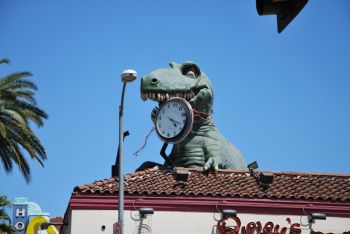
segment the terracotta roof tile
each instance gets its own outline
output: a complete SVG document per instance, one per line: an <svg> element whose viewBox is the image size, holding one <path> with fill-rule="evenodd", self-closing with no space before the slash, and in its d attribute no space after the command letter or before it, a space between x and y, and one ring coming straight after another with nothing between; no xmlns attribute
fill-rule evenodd
<svg viewBox="0 0 350 234"><path fill-rule="evenodd" d="M125 194L141 195L164 194L170 195L195 196L225 196L255 198L303 199L339 201L350 201L350 175L344 174L299 173L289 172L273 172L274 176L273 183L265 190L258 185L256 180L248 171L226 170L219 170L217 174L205 173L200 169L177 168L178 173L189 173L187 181L177 181L174 172L170 170L150 169L129 174L125 176ZM118 189L118 178L109 178L81 186L75 187L73 194L107 194L117 193Z"/></svg>

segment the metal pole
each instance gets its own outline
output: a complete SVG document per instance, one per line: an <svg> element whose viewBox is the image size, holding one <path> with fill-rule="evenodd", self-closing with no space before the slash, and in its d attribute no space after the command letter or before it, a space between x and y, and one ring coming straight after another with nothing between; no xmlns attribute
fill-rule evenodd
<svg viewBox="0 0 350 234"><path fill-rule="evenodd" d="M120 226L120 234L124 234L124 182L122 158L123 152L123 118L124 98L125 90L127 82L123 82L123 85L121 97L121 102L119 108L119 158L118 162L119 168L119 185L118 206L118 222Z"/></svg>

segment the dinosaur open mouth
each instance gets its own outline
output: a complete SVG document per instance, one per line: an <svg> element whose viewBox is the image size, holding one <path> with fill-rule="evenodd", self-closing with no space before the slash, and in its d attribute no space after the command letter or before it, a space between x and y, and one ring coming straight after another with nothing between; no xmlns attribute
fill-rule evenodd
<svg viewBox="0 0 350 234"><path fill-rule="evenodd" d="M191 99L195 96L195 92L194 92L191 90L187 91L183 91L165 92L151 92L153 91L146 92L142 92L141 95L141 99L144 101L148 99L159 102L163 102L169 99L174 97L178 97L183 98L189 101Z"/></svg>

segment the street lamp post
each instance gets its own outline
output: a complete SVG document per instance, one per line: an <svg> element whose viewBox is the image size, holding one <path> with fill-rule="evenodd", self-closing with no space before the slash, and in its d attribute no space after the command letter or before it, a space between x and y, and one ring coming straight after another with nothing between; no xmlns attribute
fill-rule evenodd
<svg viewBox="0 0 350 234"><path fill-rule="evenodd" d="M120 234L124 234L124 187L123 162L122 158L123 152L123 120L124 100L124 96L125 92L126 84L135 80L137 75L136 71L129 69L123 71L121 77L123 84L122 92L121 97L121 102L119 108L119 145L118 164L119 184L118 205L118 222L120 229Z"/></svg>

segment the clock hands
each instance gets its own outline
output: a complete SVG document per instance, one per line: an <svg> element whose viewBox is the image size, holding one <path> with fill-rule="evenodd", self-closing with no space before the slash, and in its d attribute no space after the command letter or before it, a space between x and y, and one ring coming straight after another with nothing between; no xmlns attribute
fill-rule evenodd
<svg viewBox="0 0 350 234"><path fill-rule="evenodd" d="M174 120L174 119L170 117L165 115L169 120L180 125L182 124L179 122L180 121Z"/></svg>

